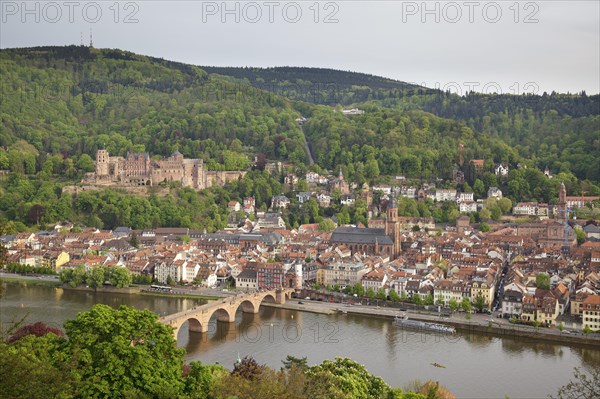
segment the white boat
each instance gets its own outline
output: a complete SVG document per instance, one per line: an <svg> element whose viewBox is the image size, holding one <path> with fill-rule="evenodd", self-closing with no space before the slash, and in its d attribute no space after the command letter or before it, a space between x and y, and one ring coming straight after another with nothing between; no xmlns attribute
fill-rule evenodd
<svg viewBox="0 0 600 399"><path fill-rule="evenodd" d="M442 333L454 334L456 331L454 327L445 325L443 324L427 322L415 320L410 320L407 315L402 316L404 317L395 316L393 324L399 327L414 329L423 330Z"/></svg>

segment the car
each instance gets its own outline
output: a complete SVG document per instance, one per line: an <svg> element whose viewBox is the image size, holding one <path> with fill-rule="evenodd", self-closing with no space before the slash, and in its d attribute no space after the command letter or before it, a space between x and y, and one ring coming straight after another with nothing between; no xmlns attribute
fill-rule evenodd
<svg viewBox="0 0 600 399"><path fill-rule="evenodd" d="M560 333L564 334L571 334L571 332L567 330L565 330Z"/></svg>
<svg viewBox="0 0 600 399"><path fill-rule="evenodd" d="M298 301L299 306L300 305L301 305L305 304L301 301Z"/></svg>
<svg viewBox="0 0 600 399"><path fill-rule="evenodd" d="M304 300L310 300L310 297L308 296L304 298L306 299Z"/></svg>

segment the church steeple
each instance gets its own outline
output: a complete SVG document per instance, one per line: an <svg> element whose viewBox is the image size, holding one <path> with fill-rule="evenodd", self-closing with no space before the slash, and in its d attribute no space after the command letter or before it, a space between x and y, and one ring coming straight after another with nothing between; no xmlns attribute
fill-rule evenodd
<svg viewBox="0 0 600 399"><path fill-rule="evenodd" d="M561 184L559 192L559 199L558 204L559 206L563 206L566 205L566 189L563 181Z"/></svg>

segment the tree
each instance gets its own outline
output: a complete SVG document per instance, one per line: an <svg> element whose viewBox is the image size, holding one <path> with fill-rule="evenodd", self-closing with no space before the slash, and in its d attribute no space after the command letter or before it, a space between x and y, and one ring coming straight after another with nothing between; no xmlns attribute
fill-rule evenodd
<svg viewBox="0 0 600 399"><path fill-rule="evenodd" d="M94 288L102 287L105 281L105 272L106 270L104 266L94 266L86 273L85 282L89 287Z"/></svg>
<svg viewBox="0 0 600 399"><path fill-rule="evenodd" d="M388 299L384 288L382 287L378 289L377 294L377 299L384 300Z"/></svg>
<svg viewBox="0 0 600 399"><path fill-rule="evenodd" d="M590 327L588 326L590 325L586 325L583 329L582 331L585 335L589 335L592 331Z"/></svg>
<svg viewBox="0 0 600 399"><path fill-rule="evenodd" d="M584 243L585 242L587 238L586 234L584 230L579 228L575 228L577 229L574 229L577 239L577 243L580 245Z"/></svg>
<svg viewBox="0 0 600 399"><path fill-rule="evenodd" d="M77 162L77 168L81 170L86 173L95 171L95 166L94 162L91 157L87 154L82 154L79 158Z"/></svg>
<svg viewBox="0 0 600 399"><path fill-rule="evenodd" d="M476 309L481 313L486 306L485 299L481 293L481 292L476 295L474 305Z"/></svg>
<svg viewBox="0 0 600 399"><path fill-rule="evenodd" d="M550 289L550 278L548 274L544 273L538 273L536 276L536 287L542 289Z"/></svg>
<svg viewBox="0 0 600 399"><path fill-rule="evenodd" d="M306 396L312 399L318 399L381 398L385 398L389 390L387 384L379 377L374 376L367 371L364 367L351 359L343 358L336 358L334 361L326 360L322 363L312 367L306 372L307 380L305 387L306 389Z"/></svg>
<svg viewBox="0 0 600 399"><path fill-rule="evenodd" d="M132 282L132 277L130 271L125 267L115 267L111 269L109 281L111 285L117 288L121 288L128 287Z"/></svg>
<svg viewBox="0 0 600 399"><path fill-rule="evenodd" d="M364 296L365 293L364 288L361 283L357 282L353 287L353 290L356 295L360 297L363 296Z"/></svg>
<svg viewBox="0 0 600 399"><path fill-rule="evenodd" d="M79 386L82 397L121 397L128 392L135 392L139 395L157 397L179 397L183 389L182 370L184 350L177 348L171 327L160 323L157 315L148 310L138 310L123 305L116 310L106 305L98 304L86 312L79 313L76 319L65 322L65 328L71 353L75 354L80 381Z"/></svg>
<svg viewBox="0 0 600 399"><path fill-rule="evenodd" d="M417 305L421 305L423 301L422 300L421 296L417 293L414 293L412 296L412 302Z"/></svg>
<svg viewBox="0 0 600 399"><path fill-rule="evenodd" d="M318 227L320 231L333 231L336 227L335 221L334 223L332 219L327 218L325 219L324 219L319 223L319 227Z"/></svg>
<svg viewBox="0 0 600 399"><path fill-rule="evenodd" d="M462 299L461 303L461 307L463 311L467 312L471 312L472 308L472 307L471 303L469 299L465 297L465 298Z"/></svg>
<svg viewBox="0 0 600 399"><path fill-rule="evenodd" d="M265 365L259 365L254 358L249 356L245 356L244 358L236 362L232 371L231 375L240 377L252 381L257 379L267 368Z"/></svg>
<svg viewBox="0 0 600 399"><path fill-rule="evenodd" d="M449 300L448 305L453 312L455 312L459 309L460 305L458 301L454 298L453 298Z"/></svg>
<svg viewBox="0 0 600 399"><path fill-rule="evenodd" d="M569 383L559 388L556 396L550 395L551 399L572 399L595 398L600 398L600 369L593 369L585 370L575 367L573 374L573 379L569 381Z"/></svg>
<svg viewBox="0 0 600 399"><path fill-rule="evenodd" d="M132 247L137 248L139 247L139 242L137 234L134 230L131 234L129 243Z"/></svg>
<svg viewBox="0 0 600 399"><path fill-rule="evenodd" d="M482 222L479 226L479 230L482 232L487 232L491 231L489 224Z"/></svg>
<svg viewBox="0 0 600 399"><path fill-rule="evenodd" d="M423 302L425 306L426 305L432 305L434 304L434 300L433 295L432 293L428 293Z"/></svg>
<svg viewBox="0 0 600 399"><path fill-rule="evenodd" d="M195 361L184 367L185 387L185 392L190 399L214 399L213 391L219 380L230 373L227 369L220 365L204 365L199 361Z"/></svg>
<svg viewBox="0 0 600 399"><path fill-rule="evenodd" d="M395 290L391 289L389 293L390 300L395 303L399 302L400 301L400 297Z"/></svg>
<svg viewBox="0 0 600 399"><path fill-rule="evenodd" d="M371 287L369 287L366 292L367 297L371 299L374 299L376 295L376 294L373 288Z"/></svg>
<svg viewBox="0 0 600 399"><path fill-rule="evenodd" d="M75 398L77 393L78 372L75 368L67 350L67 340L52 333L39 336L29 334L10 344L0 340L0 397L14 399L47 398Z"/></svg>
<svg viewBox="0 0 600 399"><path fill-rule="evenodd" d="M77 287L82 284L86 279L86 273L85 268L82 264L74 269L73 269L72 273L70 276L70 281L68 281L69 285L74 288Z"/></svg>
<svg viewBox="0 0 600 399"><path fill-rule="evenodd" d="M283 365L284 365L283 369L291 369L293 365L305 371L308 367L307 361L307 357L300 357L302 358L295 357L291 355L287 355L285 360L282 360Z"/></svg>

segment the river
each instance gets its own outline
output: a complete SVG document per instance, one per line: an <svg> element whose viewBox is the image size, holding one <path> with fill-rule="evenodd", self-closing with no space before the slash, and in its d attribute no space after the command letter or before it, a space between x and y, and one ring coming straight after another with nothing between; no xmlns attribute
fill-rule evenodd
<svg viewBox="0 0 600 399"><path fill-rule="evenodd" d="M390 320L346 315L324 315L298 311L261 307L259 314L237 314L235 324L210 322L208 334L189 333L185 324L179 332L178 345L187 349L186 360L200 360L207 363L218 362L230 368L238 356L251 355L259 362L278 369L286 355L307 356L310 365L339 356L349 357L365 365L371 373L383 377L389 385L402 387L414 380L436 380L462 398L543 398L569 381L574 367L600 368L600 348L569 346L474 334L458 334L454 337L403 331L393 326ZM27 322L41 321L60 327L64 320L74 318L79 311L88 310L95 302L116 306L126 304L140 309L148 308L161 315L186 310L198 304L195 300L134 295L102 294L64 290L58 288L4 283L5 290L0 305L2 325L27 314ZM434 367L432 363L442 364L445 368Z"/></svg>

